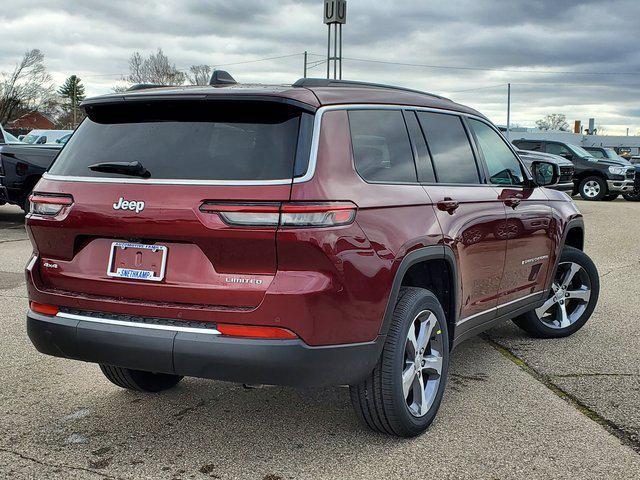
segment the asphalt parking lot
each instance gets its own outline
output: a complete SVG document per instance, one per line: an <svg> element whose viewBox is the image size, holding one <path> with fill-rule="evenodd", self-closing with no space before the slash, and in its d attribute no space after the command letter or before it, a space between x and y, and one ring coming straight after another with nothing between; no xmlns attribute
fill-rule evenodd
<svg viewBox="0 0 640 480"><path fill-rule="evenodd" d="M26 293L22 271L31 251L17 207L0 206L0 431L0 477L20 479L33 478L220 478L224 479L375 478L595 478L636 479L640 477L640 227L640 203L619 202L579 203L587 225L586 249L598 266L601 277L601 301L587 326L570 338L555 340L533 340L508 323L460 346L453 354L449 385L438 417L427 434L412 440L392 439L364 430L352 412L346 388L303 390L274 387L246 389L238 385L188 378L175 389L157 396L122 391L104 379L97 366L39 355L30 345L24 327Z"/></svg>

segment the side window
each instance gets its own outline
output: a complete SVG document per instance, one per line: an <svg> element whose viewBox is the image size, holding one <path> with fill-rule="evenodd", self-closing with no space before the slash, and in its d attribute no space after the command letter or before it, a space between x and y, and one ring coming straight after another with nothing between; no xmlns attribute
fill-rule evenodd
<svg viewBox="0 0 640 480"><path fill-rule="evenodd" d="M415 154L418 179L421 182L435 182L435 176L432 163L423 133L417 119L415 111L405 111L405 121L415 148Z"/></svg>
<svg viewBox="0 0 640 480"><path fill-rule="evenodd" d="M515 155L496 131L486 124L478 120L470 119L469 123L476 136L478 142L478 146L482 152L488 168L490 183L500 185L524 185L524 177L521 164Z"/></svg>
<svg viewBox="0 0 640 480"><path fill-rule="evenodd" d="M563 156L564 155L570 155L572 154L569 149L564 146L560 144L554 143L547 143L546 148L546 152L552 154Z"/></svg>
<svg viewBox="0 0 640 480"><path fill-rule="evenodd" d="M526 141L516 141L512 143L522 150L537 151L541 151L542 149L542 142Z"/></svg>
<svg viewBox="0 0 640 480"><path fill-rule="evenodd" d="M362 178L369 181L388 182L416 182L417 178L412 149L403 115L401 110L352 110L348 113L356 169Z"/></svg>
<svg viewBox="0 0 640 480"><path fill-rule="evenodd" d="M604 154L605 153L600 150L595 149L591 150L588 150L588 151L593 157L598 158L606 158Z"/></svg>
<svg viewBox="0 0 640 480"><path fill-rule="evenodd" d="M424 134L430 151L437 181L441 183L466 184L476 184L480 183L477 166L471 146L460 117L455 115L425 112L418 112L418 118Z"/></svg>

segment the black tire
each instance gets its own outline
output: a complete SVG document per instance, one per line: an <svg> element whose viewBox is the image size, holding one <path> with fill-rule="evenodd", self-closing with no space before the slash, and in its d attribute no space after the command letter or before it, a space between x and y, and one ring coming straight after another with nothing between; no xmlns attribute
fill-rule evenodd
<svg viewBox="0 0 640 480"><path fill-rule="evenodd" d="M403 287L400 292L383 350L379 360L373 371L358 385L350 385L350 395L352 404L360 420L372 430L391 435L403 437L412 437L420 434L426 430L434 419L441 403L446 383L449 363L449 338L446 320L442 307L434 294L422 288ZM436 316L438 329L434 326L427 345L432 354L434 344L442 347L441 370L439 378L439 384L433 385L435 396L427 411L419 417L411 413L407 400L403 395L402 376L405 365L405 348L409 329L415 322L419 322L419 314L427 311Z"/></svg>
<svg viewBox="0 0 640 480"><path fill-rule="evenodd" d="M114 384L122 388L143 392L157 392L169 389L175 386L184 377L175 375L142 371L100 364L100 368L106 378Z"/></svg>
<svg viewBox="0 0 640 480"><path fill-rule="evenodd" d="M611 194L607 195L602 198L603 201L611 201L616 200L619 196L619 194L615 193L616 194Z"/></svg>
<svg viewBox="0 0 640 480"><path fill-rule="evenodd" d="M29 192L23 201L21 207L24 213L27 214L30 212L30 202L29 200L30 192Z"/></svg>
<svg viewBox="0 0 640 480"><path fill-rule="evenodd" d="M640 190L637 190L631 193L625 193L623 194L623 198L628 201L631 201L636 202L640 201Z"/></svg>
<svg viewBox="0 0 640 480"><path fill-rule="evenodd" d="M578 264L585 272L590 282L590 297L584 309L577 320L565 328L553 327L541 320L535 310L528 312L513 319L514 323L529 334L537 338L559 338L568 336L574 333L584 326L592 314L598 300L600 287L599 282L599 278L597 269L590 257L580 250L567 245L563 250L560 259L559 264L570 262ZM553 292L550 292L547 300L554 296ZM556 277L562 274L560 271L556 273ZM554 278L554 283L558 279Z"/></svg>
<svg viewBox="0 0 640 480"><path fill-rule="evenodd" d="M606 196L608 191L606 181L602 178L598 176L590 176L585 178L580 182L579 187L579 193L582 199L589 201L597 201L601 200ZM593 182L597 183L598 193L594 194L589 193L588 188L589 186L594 185Z"/></svg>

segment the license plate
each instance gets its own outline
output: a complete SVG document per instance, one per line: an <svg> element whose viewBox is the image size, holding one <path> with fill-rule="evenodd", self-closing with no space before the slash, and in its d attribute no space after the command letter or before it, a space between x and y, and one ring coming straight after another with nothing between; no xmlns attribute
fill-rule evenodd
<svg viewBox="0 0 640 480"><path fill-rule="evenodd" d="M111 277L152 281L160 281L164 279L166 263L167 247L159 245L149 245L124 242L112 242L106 275Z"/></svg>

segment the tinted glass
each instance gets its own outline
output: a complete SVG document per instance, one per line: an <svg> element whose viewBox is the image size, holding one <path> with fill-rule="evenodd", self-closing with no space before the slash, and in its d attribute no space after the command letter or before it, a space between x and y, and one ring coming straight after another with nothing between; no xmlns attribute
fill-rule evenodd
<svg viewBox="0 0 640 480"><path fill-rule="evenodd" d="M488 168L490 183L501 185L522 185L524 182L524 178L521 165L515 155L495 130L479 120L470 119L469 124L474 132L486 163Z"/></svg>
<svg viewBox="0 0 640 480"><path fill-rule="evenodd" d="M433 161L437 182L444 183L477 184L479 180L476 162L466 133L460 117L453 115L424 112L418 112L419 121L426 138Z"/></svg>
<svg viewBox="0 0 640 480"><path fill-rule="evenodd" d="M587 150L591 156L598 158L606 158L605 154L601 150L595 149L587 149Z"/></svg>
<svg viewBox="0 0 640 480"><path fill-rule="evenodd" d="M150 173L152 179L240 180L264 180L287 179L292 177L298 136L300 112L284 105L250 102L164 101L156 102L97 106L89 109L89 116L69 140L50 170L51 174L78 176L127 178L125 174L97 172L89 169L90 165L105 162L140 162Z"/></svg>
<svg viewBox="0 0 640 480"><path fill-rule="evenodd" d="M370 181L393 182L413 182L417 180L412 150L402 112L398 110L351 110L349 114L349 119L354 156L356 170L363 179Z"/></svg>
<svg viewBox="0 0 640 480"><path fill-rule="evenodd" d="M542 149L542 142L522 141L514 141L513 143L520 149L524 150L537 151L541 151Z"/></svg>
<svg viewBox="0 0 640 480"><path fill-rule="evenodd" d="M546 148L546 152L551 154L560 155L564 155L571 154L571 151L563 145L555 143L547 143Z"/></svg>
<svg viewBox="0 0 640 480"><path fill-rule="evenodd" d="M416 151L416 164L419 182L435 182L435 176L432 162L425 140L423 133L417 120L416 113L408 111L405 114L405 120Z"/></svg>

